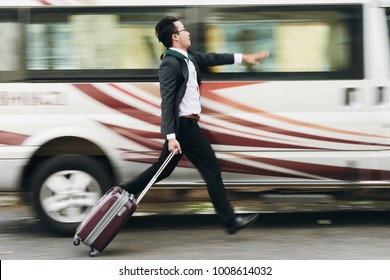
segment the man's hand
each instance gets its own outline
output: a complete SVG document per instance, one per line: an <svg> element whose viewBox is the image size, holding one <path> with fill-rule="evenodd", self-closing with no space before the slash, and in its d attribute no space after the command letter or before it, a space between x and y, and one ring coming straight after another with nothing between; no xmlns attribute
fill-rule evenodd
<svg viewBox="0 0 390 280"><path fill-rule="evenodd" d="M182 152L180 144L176 139L172 139L168 140L168 149L170 152L174 152L175 150L176 148L178 152L178 154L182 154Z"/></svg>
<svg viewBox="0 0 390 280"><path fill-rule="evenodd" d="M242 58L244 62L250 65L258 65L260 64L259 61L261 59L267 58L269 55L269 54L268 50L264 50L257 53L249 54L243 54L243 56Z"/></svg>

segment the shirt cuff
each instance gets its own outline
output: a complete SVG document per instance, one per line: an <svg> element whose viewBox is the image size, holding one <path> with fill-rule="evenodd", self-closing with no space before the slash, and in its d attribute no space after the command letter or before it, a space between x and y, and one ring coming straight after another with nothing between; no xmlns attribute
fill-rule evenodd
<svg viewBox="0 0 390 280"><path fill-rule="evenodd" d="M170 133L172 134L167 134L166 137L167 140L176 139L176 137L175 133Z"/></svg>
<svg viewBox="0 0 390 280"><path fill-rule="evenodd" d="M242 57L243 57L242 53L234 53L234 64L242 64Z"/></svg>

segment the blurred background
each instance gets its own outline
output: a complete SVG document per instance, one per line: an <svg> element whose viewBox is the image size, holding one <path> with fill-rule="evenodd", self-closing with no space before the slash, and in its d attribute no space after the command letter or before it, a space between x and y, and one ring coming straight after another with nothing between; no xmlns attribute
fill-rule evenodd
<svg viewBox="0 0 390 280"><path fill-rule="evenodd" d="M148 244L144 241L135 249L117 247L109 258L131 257L137 249L143 252L142 258L163 258L172 245L171 258L204 258L210 255L207 246L196 247L205 239L215 250L211 258L337 258L340 251L347 252L341 258L389 258L385 249L389 203L390 158L388 154L390 134L388 121L390 109L389 84L389 6L367 1L312 1L252 1L248 4L214 3L143 3L132 1L99 1L27 0L23 1L0 1L0 157L0 226L0 258L23 258L23 247L33 248L42 235L51 239L46 252L28 253L25 258L55 257L58 241L67 258L80 258L65 241L52 233L69 236L95 203L108 188L133 177L157 158L163 139L159 132L160 104L157 72L164 49L155 36L154 25L165 15L177 16L191 34L192 49L197 51L251 53L268 49L271 55L258 66L226 65L204 69L202 99L205 105L201 123L220 159L229 196L239 213L261 212L263 216L253 228L232 240L222 235L202 179L185 157L170 179L157 185L148 195L137 216L136 235L124 235L123 244L163 230L154 245L160 248L156 254L144 251ZM171 241L171 235L180 236L177 248ZM318 250L308 253L320 238ZM182 247L186 248L184 254L176 254ZM262 239L263 232L272 237ZM187 229L195 230L197 238ZM27 237L25 243L16 242Z"/></svg>

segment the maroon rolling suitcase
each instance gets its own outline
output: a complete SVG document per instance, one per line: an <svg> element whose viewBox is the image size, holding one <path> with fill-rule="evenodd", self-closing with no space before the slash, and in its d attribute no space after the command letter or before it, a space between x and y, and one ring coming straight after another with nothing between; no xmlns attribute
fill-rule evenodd
<svg viewBox="0 0 390 280"><path fill-rule="evenodd" d="M97 203L92 209L88 216L84 220L77 228L73 243L77 247L81 242L85 245L91 248L89 255L94 256L103 251L116 235L128 220L137 208L137 205L133 195L131 195L127 192L119 187L114 187L109 190Z"/></svg>
<svg viewBox="0 0 390 280"><path fill-rule="evenodd" d="M129 219L136 210L139 203L146 193L155 182L168 163L177 152L176 150L169 155L160 168L137 199L131 194L119 187L113 187L96 203L89 214L78 227L74 237L73 243L76 247L81 243L91 248L89 255L91 256L95 256L104 250L117 234L122 227L126 224Z"/></svg>

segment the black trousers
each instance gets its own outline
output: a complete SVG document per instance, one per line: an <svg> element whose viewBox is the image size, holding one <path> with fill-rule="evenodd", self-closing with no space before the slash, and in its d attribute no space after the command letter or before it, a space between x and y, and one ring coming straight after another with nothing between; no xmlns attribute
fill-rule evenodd
<svg viewBox="0 0 390 280"><path fill-rule="evenodd" d="M187 118L180 118L179 134L176 136L181 146L182 151L198 170L206 183L209 195L215 209L224 224L229 225L234 221L235 217L234 211L228 200L225 188L222 179L220 165L209 142L203 134L196 120ZM159 159L136 178L134 180L121 184L124 189L131 193L136 194L140 193L146 186L155 174L169 154L168 145L168 141L166 141L161 152ZM176 154L158 178L157 181L167 178L173 171L182 157L182 154Z"/></svg>

